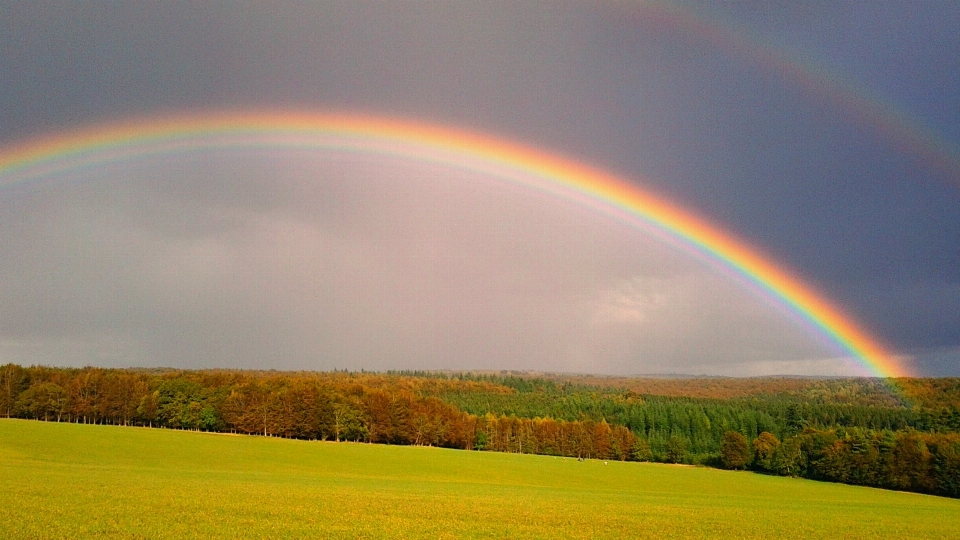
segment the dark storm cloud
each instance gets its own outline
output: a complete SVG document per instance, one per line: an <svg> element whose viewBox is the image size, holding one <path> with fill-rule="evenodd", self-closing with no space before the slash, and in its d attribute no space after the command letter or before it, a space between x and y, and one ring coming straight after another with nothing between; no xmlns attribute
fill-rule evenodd
<svg viewBox="0 0 960 540"><path fill-rule="evenodd" d="M956 107L960 76L960 43L955 34L956 8L953 4L742 2L684 4L680 11L718 29L714 36L703 35L668 6L656 3L520 3L454 5L447 3L150 3L38 2L0 6L0 143L11 143L28 136L107 119L183 109L283 107L356 110L401 115L481 129L553 149L621 173L711 218L793 268L898 350L931 359L929 373L960 373L946 352L960 347L960 302L954 302L960 276L960 182L917 156L889 133L830 98L831 84L804 86L744 49L724 48L723 32L753 36L746 41L802 60L887 102L955 147L960 139L960 110ZM234 231L244 219L232 213L210 214L210 207L240 208L272 199L253 177L234 193L218 193L168 179L153 183L154 195L178 210L181 220L155 218L157 250L202 231ZM73 279L66 269L82 257L68 234L54 253L31 252L14 233L29 226L27 215L6 214L4 263L57 267L56 286L67 288ZM103 194L102 220L116 207L116 235L129 226L131 204L140 196L120 189ZM94 324L97 319L59 320L26 310L21 318L6 317L4 330ZM109 301L131 306L124 294L147 294L147 284L135 291L90 288L81 305ZM219 264L216 242L176 255L201 266L206 248L212 265ZM127 266L125 279L146 279L146 270ZM122 270L105 262L91 272L102 276ZM145 222L165 207L139 209ZM62 207L49 213L73 211L65 190ZM123 341L104 327L103 342ZM325 215L349 215L348 211L324 207ZM210 332L202 320L195 320L195 333ZM296 207L279 200L284 216ZM175 323L157 319L158 328L173 328ZM182 355L196 342L184 337ZM43 212L29 218L44 226Z"/></svg>

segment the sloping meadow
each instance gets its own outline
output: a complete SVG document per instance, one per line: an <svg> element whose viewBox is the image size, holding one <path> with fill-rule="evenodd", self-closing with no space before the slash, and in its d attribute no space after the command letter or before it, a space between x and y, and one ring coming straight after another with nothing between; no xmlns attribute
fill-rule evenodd
<svg viewBox="0 0 960 540"><path fill-rule="evenodd" d="M221 538L366 537L657 538L738 537L950 538L960 526L960 501L938 497L705 468L431 448L296 440L128 427L5 420L0 420L0 536L7 538Z"/></svg>

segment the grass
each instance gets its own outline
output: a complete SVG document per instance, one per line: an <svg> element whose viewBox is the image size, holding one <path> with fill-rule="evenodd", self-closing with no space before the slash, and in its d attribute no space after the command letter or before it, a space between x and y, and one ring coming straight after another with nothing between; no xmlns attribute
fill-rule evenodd
<svg viewBox="0 0 960 540"><path fill-rule="evenodd" d="M680 538L703 537L746 538L796 537L875 538L954 538L960 528L960 500L803 480L681 466L576 460L540 456L471 452L441 449L289 440L122 427L62 424L0 419L0 538L327 538L474 537L527 538Z"/></svg>

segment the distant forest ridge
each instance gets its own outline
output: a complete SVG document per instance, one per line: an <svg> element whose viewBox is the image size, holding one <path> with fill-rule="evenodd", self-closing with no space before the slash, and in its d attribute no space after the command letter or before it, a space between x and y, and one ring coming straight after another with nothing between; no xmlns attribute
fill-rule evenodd
<svg viewBox="0 0 960 540"><path fill-rule="evenodd" d="M536 380L608 389L621 389L648 395L718 399L773 396L786 396L807 400L886 405L920 406L936 408L944 406L960 408L960 378L894 378L782 376L740 377L674 375L618 376L499 370L494 371L393 371L388 374L427 377L488 379L493 381Z"/></svg>
<svg viewBox="0 0 960 540"><path fill-rule="evenodd" d="M960 497L960 379L640 378L512 372L305 372L24 367L10 363L0 367L0 415L51 421L128 425L254 434L294 438L409 445L427 445L476 450L531 453L594 459L633 460L701 464Z"/></svg>

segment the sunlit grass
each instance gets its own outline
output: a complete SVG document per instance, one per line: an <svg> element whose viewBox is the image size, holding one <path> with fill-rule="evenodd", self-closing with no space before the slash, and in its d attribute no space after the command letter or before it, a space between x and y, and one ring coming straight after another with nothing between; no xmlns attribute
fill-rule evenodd
<svg viewBox="0 0 960 540"><path fill-rule="evenodd" d="M760 475L681 466L576 460L539 456L471 452L440 449L306 441L131 428L0 420L0 538L181 538L232 537L294 538L305 537L472 537L627 538L736 537L951 538L960 530L960 500Z"/></svg>

